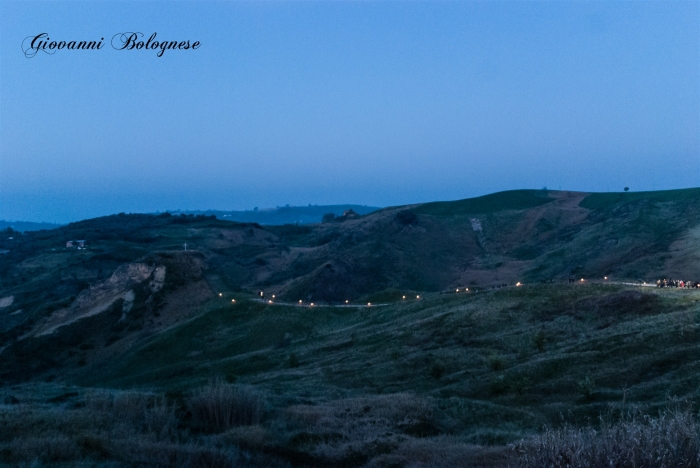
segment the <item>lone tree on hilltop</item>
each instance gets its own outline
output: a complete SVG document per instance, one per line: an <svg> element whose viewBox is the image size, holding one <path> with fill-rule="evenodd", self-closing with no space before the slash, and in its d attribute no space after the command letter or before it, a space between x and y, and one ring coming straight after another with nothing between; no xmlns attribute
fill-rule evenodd
<svg viewBox="0 0 700 468"><path fill-rule="evenodd" d="M624 191L627 192L629 191L629 187L624 187Z"/></svg>

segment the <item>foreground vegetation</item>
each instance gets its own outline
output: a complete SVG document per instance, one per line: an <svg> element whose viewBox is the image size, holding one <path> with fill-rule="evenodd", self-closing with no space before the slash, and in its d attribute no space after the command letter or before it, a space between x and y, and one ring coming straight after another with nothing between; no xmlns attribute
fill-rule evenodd
<svg viewBox="0 0 700 468"><path fill-rule="evenodd" d="M95 390L67 391L42 403L0 405L0 466L191 467L319 466L416 467L501 467L505 468L574 467L600 468L609 467L700 467L700 422L694 412L679 410L678 405L655 416L627 412L614 420L610 414L593 425L578 427L568 423L558 428L547 428L540 434L528 437L507 446L485 447L468 444L458 436L428 434L406 430L436 419L434 409L426 401L407 394L384 397L347 400L332 407L289 407L278 417L265 422L265 404L261 396L250 389L235 386L218 381L190 393L186 399L174 402L150 393ZM289 437L289 432L302 427L316 431L295 433L296 444L317 444L314 453L305 453L269 444L271 437ZM397 434L390 440L381 437L386 430Z"/></svg>
<svg viewBox="0 0 700 468"><path fill-rule="evenodd" d="M543 434L521 442L515 447L517 464L521 468L549 467L558 468L573 467L600 468L613 466L622 468L645 467L683 467L694 468L700 466L700 423L694 414L688 412L668 411L656 417L645 415L636 415L612 424L605 420L597 430L592 427L581 428L567 427L557 430L548 430Z"/></svg>

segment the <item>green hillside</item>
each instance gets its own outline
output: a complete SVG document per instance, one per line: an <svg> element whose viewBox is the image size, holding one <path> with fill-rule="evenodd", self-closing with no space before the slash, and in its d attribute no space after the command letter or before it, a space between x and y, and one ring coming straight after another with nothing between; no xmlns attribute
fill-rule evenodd
<svg viewBox="0 0 700 468"><path fill-rule="evenodd" d="M470 214L473 215L486 214L509 210L523 210L536 207L554 201L554 198L549 197L547 190L514 190L491 194L475 198L456 201L426 203L419 206L415 211L416 213L433 215L438 216L450 216Z"/></svg>
<svg viewBox="0 0 700 468"><path fill-rule="evenodd" d="M202 215L118 215L82 221L48 231L18 233L5 231L0 240L0 372L0 466L32 462L32 452L51 467L87 461L102 466L408 466L418 457L428 466L512 466L518 456L507 446L565 421L574 425L595 425L600 415L614 419L630 414L654 415L672 405L695 413L699 403L700 289L651 288L657 278L700 280L700 189L660 192L605 194L547 191L513 191L467 200L388 208L363 216L306 226L233 223ZM241 404L246 416L221 422L206 416L219 397ZM85 239L84 246L66 242Z"/></svg>
<svg viewBox="0 0 700 468"><path fill-rule="evenodd" d="M540 285L477 293L437 294L404 300L388 306L347 308L293 307L240 300L234 305L225 297L216 300L221 304L182 324L144 340L106 366L86 367L75 374L74 381L83 385L104 385L120 388L144 387L165 390L192 388L218 375L239 383L256 385L284 404L311 399L318 402L361 395L412 392L432 398L444 409L459 402L479 406L488 403L493 419L472 420L463 428L475 442L507 441L546 422L553 423L563 411L594 417L609 404L619 404L626 390L628 402L640 405L662 406L668 392L678 398L696 398L700 383L699 362L694 358L700 350L700 292L597 284L577 284L562 286ZM514 414L520 414L510 436L501 428L501 439L487 430ZM289 356L295 354L299 363L289 366ZM590 378L590 388L584 389L578 383ZM465 415L452 414L463 423Z"/></svg>
<svg viewBox="0 0 700 468"><path fill-rule="evenodd" d="M621 205L627 205L633 203L664 203L696 201L700 195L700 189L696 188L661 191L633 192L620 192L598 193L591 194L584 199L580 205L585 208L595 210L619 207Z"/></svg>

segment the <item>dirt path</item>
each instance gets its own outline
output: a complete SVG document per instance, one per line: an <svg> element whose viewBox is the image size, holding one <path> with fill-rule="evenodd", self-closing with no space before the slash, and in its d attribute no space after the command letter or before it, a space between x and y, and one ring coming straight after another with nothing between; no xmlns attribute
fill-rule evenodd
<svg viewBox="0 0 700 468"><path fill-rule="evenodd" d="M312 303L304 302L300 303L296 302L286 302L273 299L260 299L256 298L251 301L267 304L292 307L301 307L310 308L314 307L333 308L364 308L389 306L398 304L400 302L386 303L348 304L332 304ZM476 294L500 289L521 287L513 284L492 289L487 288L471 291L465 291L466 288L459 288L460 292L452 290L435 293L428 293L427 296L447 294ZM609 281L586 280L584 284L610 284L631 286L652 288L656 288L656 283L637 283ZM574 283L568 283L562 282L558 284L566 285L582 284L578 281ZM413 302L417 300L421 300L426 296L421 296L421 299L412 299L401 302ZM685 288L666 288L669 289L687 289ZM523 284L520 286L527 286L527 284ZM531 285L536 285L536 282Z"/></svg>
<svg viewBox="0 0 700 468"><path fill-rule="evenodd" d="M296 303L286 302L269 299L269 300L260 299L252 299L253 301L270 305L280 305L294 307L305 307L307 308L318 307L351 308L358 308L379 307L391 305L393 303L378 303L356 304L331 304L309 303Z"/></svg>

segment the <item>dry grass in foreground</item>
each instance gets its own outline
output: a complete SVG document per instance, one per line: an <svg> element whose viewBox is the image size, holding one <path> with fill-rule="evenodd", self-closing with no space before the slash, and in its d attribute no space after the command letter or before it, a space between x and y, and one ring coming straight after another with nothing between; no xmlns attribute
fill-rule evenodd
<svg viewBox="0 0 700 468"><path fill-rule="evenodd" d="M257 422L261 416L262 398L251 391L213 383L191 394L185 404L196 412L191 417L175 405L154 394L135 392L121 392L102 390L86 392L82 402L72 406L15 404L0 406L0 466L75 466L87 463L91 466L120 467L124 466L202 468L232 468L240 465L240 452L238 447L205 435L211 432L219 432L231 426Z"/></svg>
<svg viewBox="0 0 700 468"><path fill-rule="evenodd" d="M267 406L269 402L252 388L213 381L175 401L150 393L89 390L72 400L50 399L57 403L18 403L0 405L0 466L92 466L98 468L145 467L214 468L252 468L260 466L279 468L319 466L381 468L440 468L444 467L581 468L700 468L700 420L693 412L668 410L655 417L637 413L613 424L601 417L600 428L565 426L560 429L550 429L510 447L503 444L486 446L469 443L456 429L459 423L436 405L434 399L406 393L341 399L312 405L300 404L276 408Z"/></svg>
<svg viewBox="0 0 700 468"><path fill-rule="evenodd" d="M514 447L518 455L518 468L538 468L542 467L565 468L571 467L590 468L614 467L619 468L638 468L642 467L665 468L677 467L690 468L700 467L700 423L697 417L688 412L668 411L655 418L643 414L615 424L605 425L600 429L566 427L559 430L550 430L532 439L522 441Z"/></svg>
<svg viewBox="0 0 700 468"><path fill-rule="evenodd" d="M260 396L250 389L232 386L218 380L196 390L186 403L187 409L191 413L193 422L198 425L200 429L206 432L220 432L238 426L248 426L258 424L262 419L264 412L264 402Z"/></svg>

